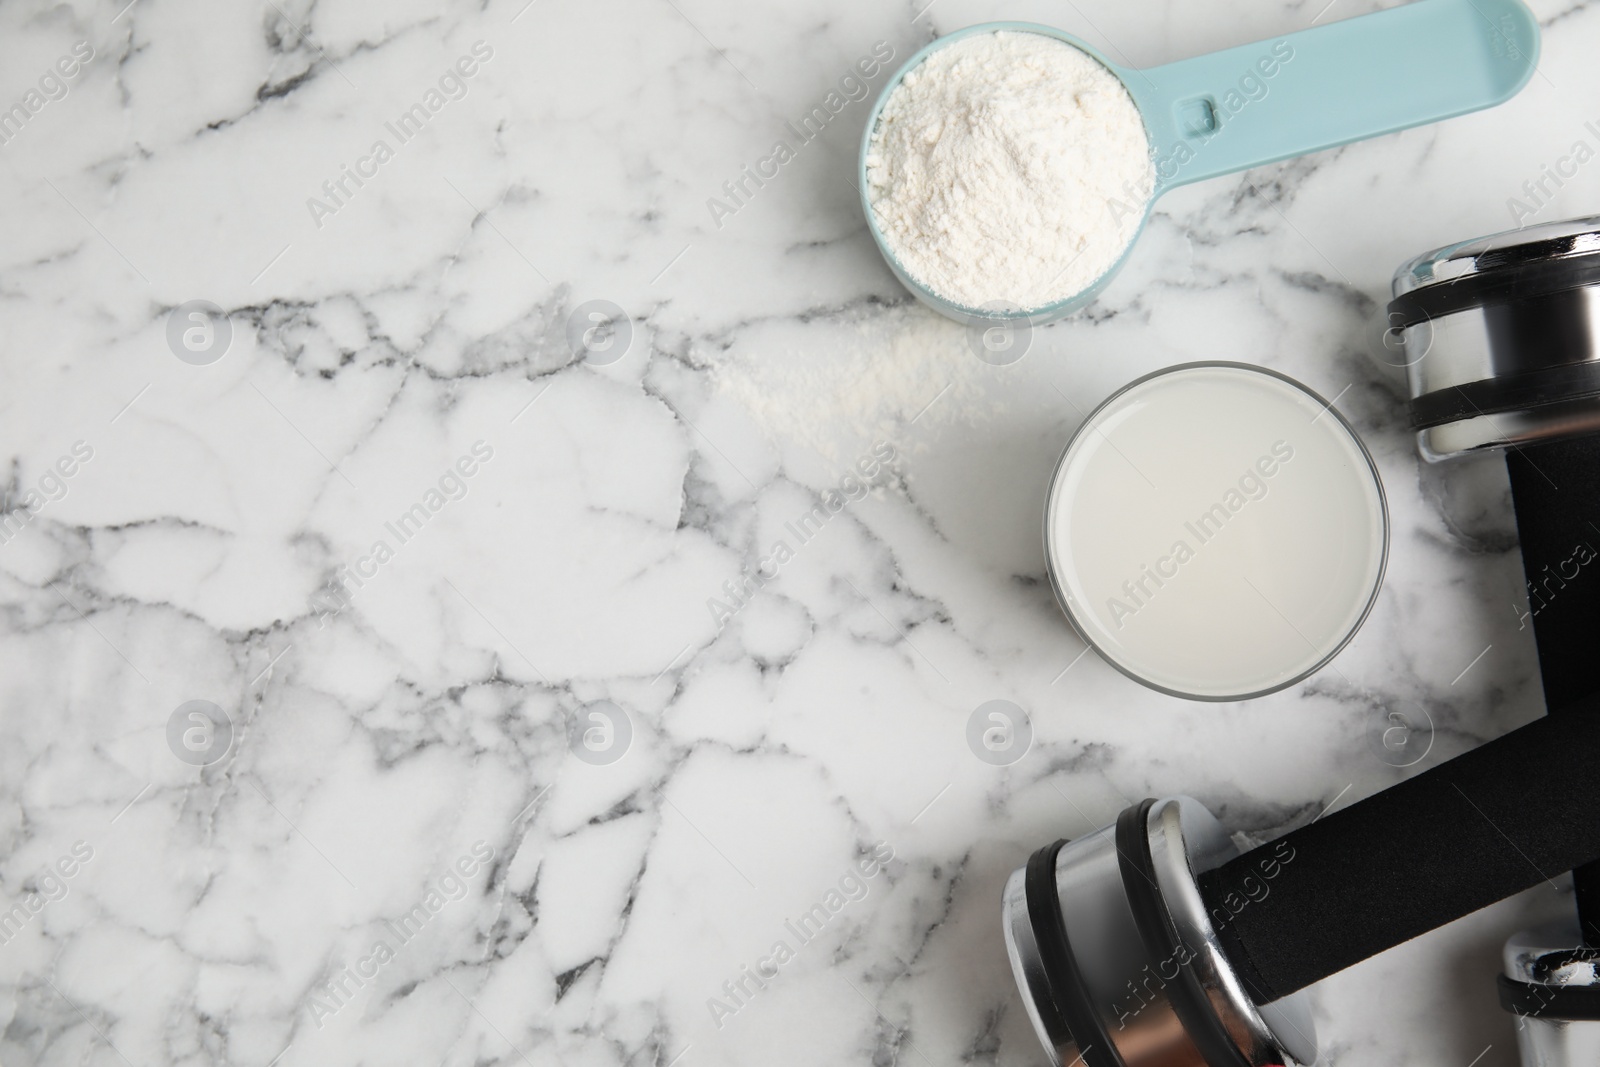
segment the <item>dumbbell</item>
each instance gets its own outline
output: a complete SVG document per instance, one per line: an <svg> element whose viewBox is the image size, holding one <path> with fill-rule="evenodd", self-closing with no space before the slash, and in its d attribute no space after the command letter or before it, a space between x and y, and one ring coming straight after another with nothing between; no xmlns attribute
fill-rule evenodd
<svg viewBox="0 0 1600 1067"><path fill-rule="evenodd" d="M1579 788L1600 764L1600 719L1593 715L1550 715L1242 855L1216 819L1198 802L1183 796L1143 801L1124 810L1116 823L1087 836L1041 849L1008 879L1003 898L1003 929L1012 967L1035 1030L1059 1067L1249 1067L1315 1063L1318 1049L1309 1011L1298 994L1313 983L1396 945L1600 857L1600 790Z"/></svg>
<svg viewBox="0 0 1600 1067"><path fill-rule="evenodd" d="M1519 536L1528 601L1547 709L1553 716L1600 714L1600 673L1593 664L1600 641L1600 217L1545 224L1435 249L1404 264L1396 274L1388 321L1399 336L1407 367L1411 416L1424 457L1436 462L1487 450L1503 450ZM1572 871L1576 915L1552 926L1516 935L1506 945L1500 988L1502 1005L1519 1016L1519 1048L1528 1067L1600 1062L1600 980L1592 961L1600 958L1600 863ZM1593 787L1593 776L1572 784Z"/></svg>

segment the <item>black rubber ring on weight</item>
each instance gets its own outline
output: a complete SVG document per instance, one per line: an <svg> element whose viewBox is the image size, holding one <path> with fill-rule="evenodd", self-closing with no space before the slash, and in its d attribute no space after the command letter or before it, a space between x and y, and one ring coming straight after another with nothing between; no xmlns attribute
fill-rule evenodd
<svg viewBox="0 0 1600 1067"><path fill-rule="evenodd" d="M1410 402L1411 427L1415 430L1421 430L1479 416L1535 409L1551 404L1600 396L1600 362L1584 362L1551 367L1525 373L1481 380L1433 391L1414 398Z"/></svg>
<svg viewBox="0 0 1600 1067"><path fill-rule="evenodd" d="M1156 801L1149 798L1121 813L1116 824L1116 841L1125 893L1148 956L1156 962L1156 976L1191 1041L1209 1067L1251 1067L1248 1059L1228 1034L1194 971L1192 960L1199 949L1182 944L1157 883L1149 837L1148 816ZM1174 979L1166 979L1162 969L1168 960L1179 963Z"/></svg>
<svg viewBox="0 0 1600 1067"><path fill-rule="evenodd" d="M1524 300L1600 283L1600 252L1552 260L1536 260L1519 265L1495 268L1450 281L1423 286L1395 298L1387 307L1390 329L1399 330L1460 311L1517 300Z"/></svg>
<svg viewBox="0 0 1600 1067"><path fill-rule="evenodd" d="M1585 1021L1600 1020L1600 987L1588 986L1554 986L1519 982L1502 974L1498 976L1500 1003L1506 1010L1521 1016L1557 1020Z"/></svg>
<svg viewBox="0 0 1600 1067"><path fill-rule="evenodd" d="M1025 894L1032 929L1052 1001L1061 1021L1077 1045L1085 1067L1125 1067L1124 1062L1093 1009L1082 974L1072 952L1060 906L1055 874L1057 856L1067 841L1061 840L1036 852L1028 861L1025 878Z"/></svg>

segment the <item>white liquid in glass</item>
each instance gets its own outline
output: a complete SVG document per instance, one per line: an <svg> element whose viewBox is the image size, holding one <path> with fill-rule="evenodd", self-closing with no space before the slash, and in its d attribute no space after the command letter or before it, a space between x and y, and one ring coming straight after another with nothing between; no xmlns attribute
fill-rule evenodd
<svg viewBox="0 0 1600 1067"><path fill-rule="evenodd" d="M1047 553L1058 593L1078 629L1108 661L1145 684L1179 695L1218 701L1258 695L1293 683L1320 667L1355 633L1377 593L1386 561L1387 519L1381 485L1365 451L1345 424L1315 396L1293 383L1254 367L1209 364L1178 367L1133 385L1098 410L1070 444L1052 484L1047 517Z"/></svg>

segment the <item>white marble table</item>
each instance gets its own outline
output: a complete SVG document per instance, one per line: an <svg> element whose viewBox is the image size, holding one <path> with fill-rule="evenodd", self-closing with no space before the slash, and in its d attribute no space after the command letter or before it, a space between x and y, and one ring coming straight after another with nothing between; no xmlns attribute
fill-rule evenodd
<svg viewBox="0 0 1600 1067"><path fill-rule="evenodd" d="M902 59L936 34L994 17L1054 22L1134 64L1152 64L1366 12L1373 3L937 2L760 6L719 0L488 0L481 4L17 0L0 8L0 107L24 106L0 147L0 448L16 532L0 544L0 909L20 905L0 947L0 1063L23 1065L646 1064L1041 1064L999 940L998 889L1033 847L1107 821L1132 797L1187 791L1241 831L1264 838L1391 784L1542 712L1503 473L1494 461L1430 470L1416 460L1375 324L1394 265L1428 246L1510 226L1508 200L1580 140L1600 147L1600 11L1545 0L1542 71L1507 107L1190 188L1164 198L1124 273L1089 313L1038 332L1021 362L994 368L973 357L963 331L912 305L874 253L857 204L853 161L867 103L848 99L809 143L790 133L876 46ZM1294 689L1241 705L1194 705L1145 691L1085 652L1051 600L1038 533L1046 474L1083 412L1132 376L1197 357L1261 361L1335 397L1379 460L1395 521L1388 582L1370 622L1333 667ZM1565 901L1546 887L1325 982L1316 1007L1328 1063L1514 1064L1514 1033L1491 985L1500 940ZM979 761L965 741L969 716L991 699L1026 709L1032 747L1009 767ZM632 335L591 338L621 358L574 359L567 320L593 299L625 308ZM1421 709L1435 725L1424 759L1400 769L1372 741L1388 713ZM1600 208L1600 170L1589 166L1536 212L1540 222ZM723 190L788 138L795 156L735 204ZM627 718L584 739L573 717L612 706ZM726 592L761 566L747 605Z"/></svg>

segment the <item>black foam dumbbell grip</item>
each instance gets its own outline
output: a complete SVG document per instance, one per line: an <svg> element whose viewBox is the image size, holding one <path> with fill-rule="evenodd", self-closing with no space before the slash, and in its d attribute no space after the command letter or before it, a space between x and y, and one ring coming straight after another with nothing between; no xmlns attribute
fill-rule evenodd
<svg viewBox="0 0 1600 1067"><path fill-rule="evenodd" d="M1527 611L1521 618L1534 629L1547 710L1552 714L1580 713L1596 704L1600 689L1600 521L1600 436L1590 436L1510 450L1506 455L1528 595ZM1600 946L1600 866L1590 865L1572 871L1582 934L1591 946Z"/></svg>
<svg viewBox="0 0 1600 1067"><path fill-rule="evenodd" d="M1600 708L1596 713L1547 716L1245 854L1199 877L1200 890L1227 955L1258 1004L1273 1001L1421 934L1600 857L1600 792L1595 773L1600 764Z"/></svg>
<svg viewBox="0 0 1600 1067"><path fill-rule="evenodd" d="M1200 876L1200 887L1226 951L1258 1004L1273 1001L1389 948L1572 869L1581 924L1592 945L1600 942L1600 706L1600 436L1512 450L1506 455L1530 595L1524 622L1533 626L1549 715Z"/></svg>

